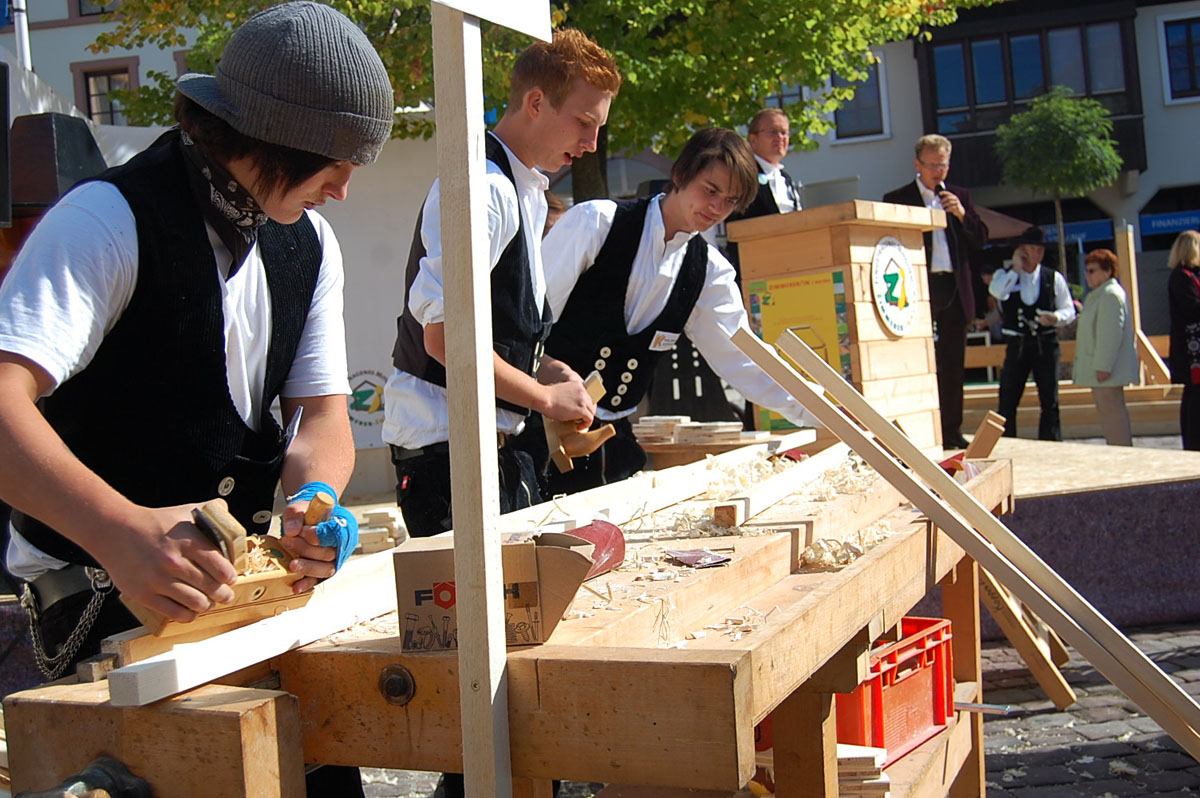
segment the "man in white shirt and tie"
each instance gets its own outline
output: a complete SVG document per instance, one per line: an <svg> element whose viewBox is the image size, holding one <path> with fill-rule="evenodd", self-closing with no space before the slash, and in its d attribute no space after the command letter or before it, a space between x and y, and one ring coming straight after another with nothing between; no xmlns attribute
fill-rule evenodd
<svg viewBox="0 0 1200 798"><path fill-rule="evenodd" d="M779 108L770 107L758 111L751 120L747 140L753 150L758 169L758 191L753 201L743 212L730 215L727 221L733 221L801 210L799 186L781 165L790 148L790 127L787 115ZM737 245L731 242L727 248L727 257L734 266L740 286L741 273Z"/></svg>
<svg viewBox="0 0 1200 798"><path fill-rule="evenodd" d="M1001 302L1002 332L1007 344L1006 355L1000 376L999 412L1006 418L1004 436L1016 437L1016 413L1028 376L1032 371L1040 402L1039 440L1062 441L1058 396L1058 367L1061 353L1055 329L1070 322L1076 315L1067 281L1059 271L1041 265L1044 250L1044 234L1040 227L1031 226L1012 242L1016 245L1011 269L997 271L989 287L989 292Z"/></svg>

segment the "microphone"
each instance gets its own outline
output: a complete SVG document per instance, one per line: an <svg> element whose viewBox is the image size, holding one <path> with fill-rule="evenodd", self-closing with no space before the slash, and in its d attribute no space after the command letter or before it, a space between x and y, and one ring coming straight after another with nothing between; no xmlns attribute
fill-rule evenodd
<svg viewBox="0 0 1200 798"><path fill-rule="evenodd" d="M937 188L937 192L947 192L948 190L944 181L939 181Z"/></svg>

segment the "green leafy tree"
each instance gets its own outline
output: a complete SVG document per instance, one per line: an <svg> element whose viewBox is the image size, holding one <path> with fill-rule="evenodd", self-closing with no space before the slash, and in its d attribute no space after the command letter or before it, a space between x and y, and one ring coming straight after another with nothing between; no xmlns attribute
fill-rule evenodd
<svg viewBox="0 0 1200 798"><path fill-rule="evenodd" d="M828 76L836 73L851 81L865 78L873 45L922 35L924 28L953 23L958 9L991 4L994 0L799 0L785 4L774 0L552 0L553 25L579 27L612 53L626 81L607 125L607 152L638 152L647 147L671 155L678 151L694 130L709 125L733 126L745 123L783 85L806 88L803 99L786 107L798 148L815 148L812 136L829 131L829 116L853 95L853 87L826 87ZM273 3L268 0L124 0L111 16L117 29L98 38L94 51L151 44L172 48L187 47L189 30L196 34L188 58L189 69L210 72L232 28L257 11ZM432 105L432 50L428 0L332 0L331 4L359 23L374 43L390 73L400 108L420 108ZM484 25L484 86L487 108L501 114L507 98L507 77L514 59L529 39L510 30ZM128 118L136 123L169 123L172 77L158 73L153 83L121 98ZM394 133L397 137L430 136L433 129L433 114L400 113ZM576 199L603 193L603 164L592 158L593 180L581 180L588 158L576 164Z"/></svg>
<svg viewBox="0 0 1200 798"><path fill-rule="evenodd" d="M1003 163L1003 181L1009 184L1053 197L1058 234L1059 268L1064 268L1066 261L1065 239L1061 203L1062 198L1081 196L1087 192L1114 183L1123 163L1111 136L1112 126L1108 110L1095 99L1073 97L1070 89L1056 85L1046 94L1034 99L1027 111L1013 116L996 130L995 149Z"/></svg>

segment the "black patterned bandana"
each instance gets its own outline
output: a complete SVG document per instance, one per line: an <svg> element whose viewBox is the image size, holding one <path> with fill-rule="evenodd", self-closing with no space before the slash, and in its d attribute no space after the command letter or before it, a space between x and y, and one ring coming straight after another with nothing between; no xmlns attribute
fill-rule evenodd
<svg viewBox="0 0 1200 798"><path fill-rule="evenodd" d="M258 230L269 219L253 196L233 178L224 167L205 158L187 134L181 132L180 141L186 162L193 168L188 169L189 180L205 219L213 228L232 255L232 262L226 279L233 278L255 244Z"/></svg>

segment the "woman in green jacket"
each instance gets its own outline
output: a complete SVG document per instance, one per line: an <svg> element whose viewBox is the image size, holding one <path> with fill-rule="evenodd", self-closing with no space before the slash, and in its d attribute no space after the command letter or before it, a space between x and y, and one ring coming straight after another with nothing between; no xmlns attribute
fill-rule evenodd
<svg viewBox="0 0 1200 798"><path fill-rule="evenodd" d="M1094 402L1100 417L1101 427L1108 445L1132 446L1130 420L1124 397L1124 385L1135 382L1138 377L1138 364L1134 343L1134 331L1126 294L1116 276L1117 256L1108 249L1097 249L1087 254L1085 261L1086 281L1089 289L1077 327L1076 350L1073 373L1075 385L1091 386Z"/></svg>

